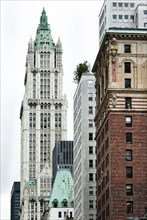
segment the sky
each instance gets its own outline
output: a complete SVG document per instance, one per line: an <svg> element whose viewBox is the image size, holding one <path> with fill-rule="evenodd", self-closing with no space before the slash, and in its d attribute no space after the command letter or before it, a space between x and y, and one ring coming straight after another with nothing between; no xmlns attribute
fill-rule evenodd
<svg viewBox="0 0 147 220"><path fill-rule="evenodd" d="M36 35L36 31L39 23L40 17L43 7L45 8L48 19L48 23L50 24L51 32L55 44L60 36L63 47L63 63L64 75L63 79L64 93L67 94L68 106L67 129L67 140L73 140L73 98L76 87L76 85L73 81L73 73L77 65L87 60L90 64L92 69L99 48L98 39L98 16L104 0L91 0L83 1L77 0L73 1L69 0L64 1L48 0L26 0L28 1L19 0L15 1L11 0L1 0L0 4L1 16L0 20L1 24L0 33L0 51L1 93L1 139L0 188L1 194L0 198L1 202L0 213L0 220L10 220L10 197L13 181L20 181L20 118L19 120L21 101L22 101L25 89L24 85L25 65L28 43L31 36L34 41Z"/></svg>

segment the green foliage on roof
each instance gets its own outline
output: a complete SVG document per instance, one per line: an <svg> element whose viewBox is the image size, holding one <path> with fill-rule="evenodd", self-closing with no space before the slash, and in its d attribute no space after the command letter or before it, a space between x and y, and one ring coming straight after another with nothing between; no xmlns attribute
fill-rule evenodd
<svg viewBox="0 0 147 220"><path fill-rule="evenodd" d="M81 63L76 66L76 70L74 71L74 75L73 79L75 83L79 83L80 80L83 73L86 72L90 72L90 63L89 65L88 61L84 61L84 63Z"/></svg>

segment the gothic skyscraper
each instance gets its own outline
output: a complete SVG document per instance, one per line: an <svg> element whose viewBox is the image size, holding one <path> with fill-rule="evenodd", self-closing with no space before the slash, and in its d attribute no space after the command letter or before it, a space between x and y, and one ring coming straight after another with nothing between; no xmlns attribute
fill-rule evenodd
<svg viewBox="0 0 147 220"><path fill-rule="evenodd" d="M40 19L40 23L37 29L36 38L34 42L31 38L28 44L28 50L26 60L26 70L24 83L25 85L25 92L20 112L21 126L21 200L20 219L23 220L29 219L30 220L40 220L44 210L46 203L48 203L51 188L52 168L52 151L56 141L62 140L66 140L67 132L67 99L65 95L63 95L63 79L62 56L62 44L59 38L56 46L51 35L50 25L48 23L45 10L43 9Z"/></svg>

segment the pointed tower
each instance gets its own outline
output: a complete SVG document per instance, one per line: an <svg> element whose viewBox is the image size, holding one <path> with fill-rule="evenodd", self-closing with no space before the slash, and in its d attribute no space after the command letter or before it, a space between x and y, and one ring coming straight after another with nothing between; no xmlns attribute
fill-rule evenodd
<svg viewBox="0 0 147 220"><path fill-rule="evenodd" d="M55 46L52 36L46 13L44 8L40 18L40 23L37 29L35 41L31 38L28 44L28 49L26 61L26 71L24 83L25 85L25 92L21 107L20 115L21 123L21 202L20 219L23 220L29 219L30 220L40 220L45 208L45 206L49 199L51 189L52 169L52 151L55 145L55 142L61 140L66 140L67 132L67 100L65 95L63 95L63 79L62 56L62 45L60 39Z"/></svg>

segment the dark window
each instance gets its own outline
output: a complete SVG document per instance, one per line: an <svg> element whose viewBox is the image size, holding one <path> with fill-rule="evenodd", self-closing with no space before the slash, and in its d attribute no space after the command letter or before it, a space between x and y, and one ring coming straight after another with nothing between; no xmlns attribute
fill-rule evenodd
<svg viewBox="0 0 147 220"><path fill-rule="evenodd" d="M125 99L125 108L127 109L131 109L132 107L132 98L128 97L126 98Z"/></svg>
<svg viewBox="0 0 147 220"><path fill-rule="evenodd" d="M89 106L89 114L93 114L93 107L91 106Z"/></svg>
<svg viewBox="0 0 147 220"><path fill-rule="evenodd" d="M119 19L121 20L122 19L122 15L119 15Z"/></svg>
<svg viewBox="0 0 147 220"><path fill-rule="evenodd" d="M121 7L122 7L123 4L122 3L118 3L118 6Z"/></svg>
<svg viewBox="0 0 147 220"><path fill-rule="evenodd" d="M93 160L89 160L89 167L92 168L93 166Z"/></svg>
<svg viewBox="0 0 147 220"><path fill-rule="evenodd" d="M126 178L133 178L133 167L126 167Z"/></svg>
<svg viewBox="0 0 147 220"><path fill-rule="evenodd" d="M126 210L126 212L129 213L133 213L133 202L131 201L127 201L126 207L127 205Z"/></svg>
<svg viewBox="0 0 147 220"><path fill-rule="evenodd" d="M134 21L134 15L130 15L130 19L133 23Z"/></svg>
<svg viewBox="0 0 147 220"><path fill-rule="evenodd" d="M124 65L124 72L127 73L131 73L131 62L125 62Z"/></svg>
<svg viewBox="0 0 147 220"><path fill-rule="evenodd" d="M132 133L126 133L126 143L128 144L132 144Z"/></svg>
<svg viewBox="0 0 147 220"><path fill-rule="evenodd" d="M124 17L127 21L128 18L128 15L124 15Z"/></svg>
<svg viewBox="0 0 147 220"><path fill-rule="evenodd" d="M62 216L62 212L58 212L58 217L61 218Z"/></svg>
<svg viewBox="0 0 147 220"><path fill-rule="evenodd" d="M89 207L90 209L93 208L93 200L89 200Z"/></svg>
<svg viewBox="0 0 147 220"><path fill-rule="evenodd" d="M131 79L125 79L125 88L131 88Z"/></svg>
<svg viewBox="0 0 147 220"><path fill-rule="evenodd" d="M144 15L147 15L147 10L144 10Z"/></svg>
<svg viewBox="0 0 147 220"><path fill-rule="evenodd" d="M124 3L124 6L127 7L128 7L128 3Z"/></svg>
<svg viewBox="0 0 147 220"><path fill-rule="evenodd" d="M128 161L132 161L132 150L126 150L126 160Z"/></svg>
<svg viewBox="0 0 147 220"><path fill-rule="evenodd" d="M114 15L113 13L113 19L117 19L117 15Z"/></svg>
<svg viewBox="0 0 147 220"><path fill-rule="evenodd" d="M93 146L89 146L89 154L93 154Z"/></svg>
<svg viewBox="0 0 147 220"><path fill-rule="evenodd" d="M125 119L125 123L126 127L132 127L132 116L126 116Z"/></svg>
<svg viewBox="0 0 147 220"><path fill-rule="evenodd" d="M113 2L113 7L116 7L117 5L117 3L115 2Z"/></svg>
<svg viewBox="0 0 147 220"><path fill-rule="evenodd" d="M132 7L134 7L134 3L130 3L130 7L134 8Z"/></svg>
<svg viewBox="0 0 147 220"><path fill-rule="evenodd" d="M93 140L93 133L89 133L89 140Z"/></svg>
<svg viewBox="0 0 147 220"><path fill-rule="evenodd" d="M128 196L132 196L133 194L133 184L126 184L126 195Z"/></svg>
<svg viewBox="0 0 147 220"><path fill-rule="evenodd" d="M93 173L89 173L89 181L93 181Z"/></svg>
<svg viewBox="0 0 147 220"><path fill-rule="evenodd" d="M127 44L125 45L124 46L124 52L127 53L131 53L131 45Z"/></svg>

